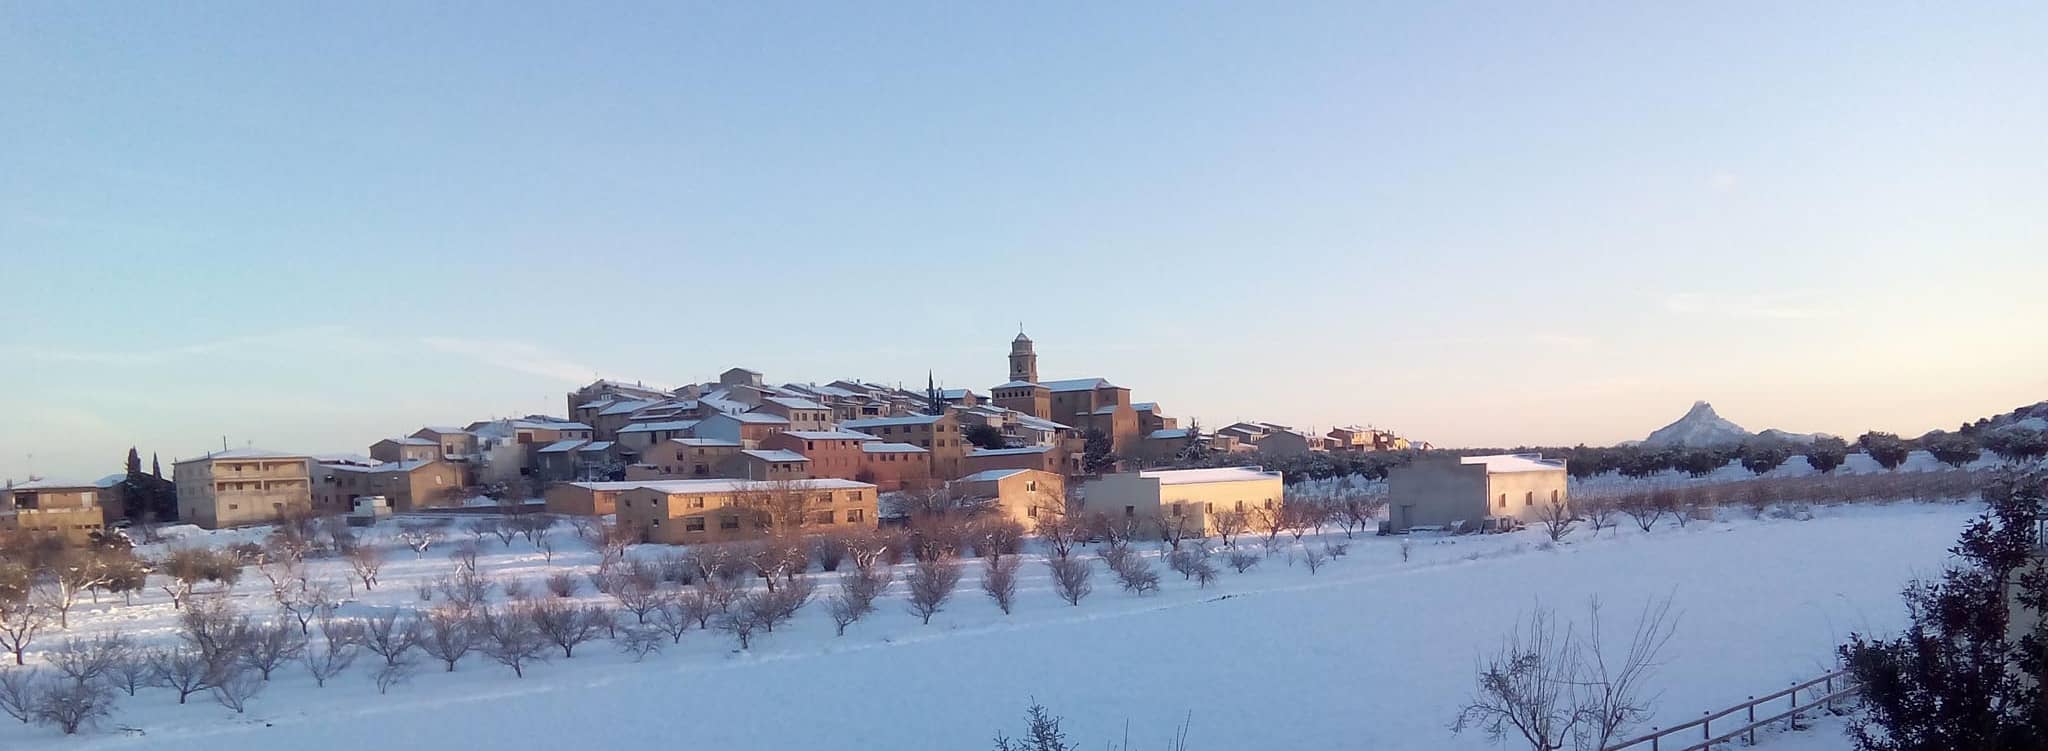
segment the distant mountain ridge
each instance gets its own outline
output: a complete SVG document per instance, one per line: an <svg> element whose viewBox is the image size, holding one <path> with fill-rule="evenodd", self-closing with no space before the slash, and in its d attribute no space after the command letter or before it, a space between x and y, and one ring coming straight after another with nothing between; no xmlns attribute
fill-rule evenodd
<svg viewBox="0 0 2048 751"><path fill-rule="evenodd" d="M1798 444L1810 444L1825 433L1794 433L1777 429L1767 429L1759 433L1754 433L1718 415L1708 401L1696 401L1686 414L1677 420L1652 432L1642 441L1643 445L1665 447L1710 447L1736 445L1755 438Z"/></svg>

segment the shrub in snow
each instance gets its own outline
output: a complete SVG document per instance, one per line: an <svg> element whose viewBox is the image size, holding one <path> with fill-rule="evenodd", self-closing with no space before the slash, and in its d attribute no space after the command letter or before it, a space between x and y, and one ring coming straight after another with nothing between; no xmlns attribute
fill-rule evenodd
<svg viewBox="0 0 2048 751"><path fill-rule="evenodd" d="M1149 562L1141 556L1133 554L1121 557L1121 563L1112 565L1112 570L1117 576L1122 587L1127 591L1140 594L1159 591L1158 575Z"/></svg>
<svg viewBox="0 0 2048 751"><path fill-rule="evenodd" d="M1092 570L1088 560L1076 557L1058 557L1047 560L1055 590L1061 598L1076 607L1082 599L1092 592L1091 578Z"/></svg>
<svg viewBox="0 0 2048 751"><path fill-rule="evenodd" d="M981 585L983 590L1005 615L1010 614L1013 606L1017 582L1016 575L1022 561L1015 555L985 557Z"/></svg>
<svg viewBox="0 0 2048 751"><path fill-rule="evenodd" d="M962 576L961 568L957 560L944 558L918 562L906 580L908 591L908 608L912 614L919 616L923 624L929 624L931 617L942 610L944 605L950 598Z"/></svg>
<svg viewBox="0 0 2048 751"><path fill-rule="evenodd" d="M2048 575L2036 557L2043 520L2048 518L2048 470L2002 472L1981 494L1989 509L1970 523L1952 551L1962 561L1933 581L1917 581L1904 592L1912 622L1898 639L1880 639L1854 633L1838 652L1863 689L1863 713L1851 721L1850 734L1863 751L1917 751L1921 749L2036 749L2048 747L2048 705L2043 705L2039 688L2048 671L2041 652L2045 626L2037 625L2028 633L2011 634L2013 622L2048 623L2041 618L2048 605Z"/></svg>
<svg viewBox="0 0 2048 751"><path fill-rule="evenodd" d="M0 710L24 724L31 723L43 686L37 679L39 671L34 668L18 667L0 671Z"/></svg>
<svg viewBox="0 0 2048 751"><path fill-rule="evenodd" d="M619 640L618 647L620 651L632 656L635 662L643 661L648 655L660 652L662 648L661 641L663 631L653 628L628 628L623 639Z"/></svg>
<svg viewBox="0 0 2048 751"><path fill-rule="evenodd" d="M96 681L60 681L45 689L37 699L34 708L34 715L38 722L56 727L67 735L75 734L82 728L110 715L115 701L115 696L109 688Z"/></svg>
<svg viewBox="0 0 2048 751"><path fill-rule="evenodd" d="M1255 566L1263 560L1264 556L1251 550L1236 549L1229 552L1226 556L1226 562L1235 572L1242 573Z"/></svg>

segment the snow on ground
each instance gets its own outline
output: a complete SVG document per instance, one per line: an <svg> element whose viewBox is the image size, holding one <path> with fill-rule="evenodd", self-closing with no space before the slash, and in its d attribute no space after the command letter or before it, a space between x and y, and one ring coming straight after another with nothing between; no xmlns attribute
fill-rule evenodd
<svg viewBox="0 0 2048 751"><path fill-rule="evenodd" d="M1023 710L1033 698L1065 717L1070 737L1090 749L1128 734L1138 749L1158 747L1186 719L1193 749L1272 748L1493 749L1481 734L1452 735L1446 727L1471 688L1473 662L1538 600L1577 618L1588 596L1604 597L1611 618L1624 619L1650 597L1670 595L1681 613L1679 633L1655 682L1662 695L1657 725L1675 723L1825 671L1834 645L1852 630L1888 630L1904 622L1897 591L1909 578L1938 572L1950 543L1977 503L1818 507L1813 521L1743 518L1680 529L1582 531L1550 550L1536 530L1498 536L1411 537L1411 560L1402 561L1402 538L1360 537L1349 555L1314 574L1279 557L1203 590L1162 568L1164 592L1141 596L1124 593L1097 563L1094 594L1073 608L1053 596L1038 555L1026 563L1016 614L1003 617L979 591L973 567L952 603L926 627L903 610L899 583L875 614L837 638L820 603L742 653L716 632L691 631L682 644L637 665L602 642L530 670L523 680L473 654L452 675L427 666L408 684L378 696L363 656L354 670L317 689L300 666L281 672L241 717L201 696L182 707L167 689L122 698L115 717L90 736L66 740L47 728L0 724L0 749L107 748L329 751L375 742L434 748L639 747L750 749L985 749L994 731L1021 732ZM560 527L561 551L551 565L522 540L507 548L491 538L481 564L488 575L533 584L559 568L594 571L595 556ZM174 613L160 591L128 607L103 604L74 615L74 635L119 629L155 644L175 639ZM419 606L413 583L444 576L452 567L444 545L421 557L393 548L380 587L345 608L359 616L381 606ZM250 612L270 613L265 581L252 569L232 596ZM217 544L253 535L239 531L190 535ZM315 576L342 580L340 563L320 561Z"/></svg>

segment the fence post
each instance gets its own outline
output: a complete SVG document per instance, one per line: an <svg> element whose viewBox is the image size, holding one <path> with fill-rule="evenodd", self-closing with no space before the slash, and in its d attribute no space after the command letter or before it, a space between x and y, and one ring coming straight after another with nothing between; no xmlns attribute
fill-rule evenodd
<svg viewBox="0 0 2048 751"><path fill-rule="evenodd" d="M1661 735L1656 734L1659 729L1654 726L1651 729L1653 734L1650 740L1652 745L1651 747L1652 751L1659 751Z"/></svg>
<svg viewBox="0 0 2048 751"><path fill-rule="evenodd" d="M1755 745L1754 734L1754 728L1755 700L1753 695L1748 697L1749 703L1747 706L1747 721L1751 726L1747 732L1747 737L1748 745Z"/></svg>
<svg viewBox="0 0 2048 751"><path fill-rule="evenodd" d="M1703 731L1703 741L1712 738L1710 728L1712 711L1706 711L1702 713L1704 718L1702 723Z"/></svg>
<svg viewBox="0 0 2048 751"><path fill-rule="evenodd" d="M1832 678L1832 673L1825 678L1825 683L1826 697L1824 701L1827 710L1832 712L1832 704L1834 692Z"/></svg>

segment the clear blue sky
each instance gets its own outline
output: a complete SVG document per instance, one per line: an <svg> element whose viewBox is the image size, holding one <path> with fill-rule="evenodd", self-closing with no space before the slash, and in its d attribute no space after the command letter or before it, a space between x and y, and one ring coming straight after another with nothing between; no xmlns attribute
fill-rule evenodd
<svg viewBox="0 0 2048 751"><path fill-rule="evenodd" d="M1751 429L1920 432L2048 397L2048 4L1725 3L1093 4L994 9L949 3L563 5L549 11L503 4L26 3L0 7L0 242L7 303L0 311L0 476L94 476L115 470L128 445L182 457L228 442L307 451L349 450L424 425L562 408L562 393L595 375L681 384L745 364L778 381L848 378L986 387L1002 381L1006 343L1021 320L1038 341L1045 377L1102 375L1209 425L1254 418L1300 425L1375 423L1448 446L1637 439L1703 397Z"/></svg>

